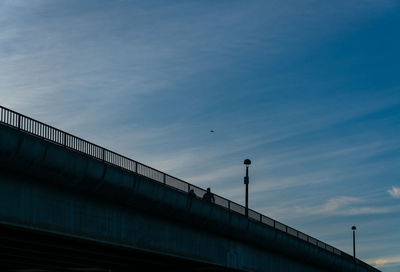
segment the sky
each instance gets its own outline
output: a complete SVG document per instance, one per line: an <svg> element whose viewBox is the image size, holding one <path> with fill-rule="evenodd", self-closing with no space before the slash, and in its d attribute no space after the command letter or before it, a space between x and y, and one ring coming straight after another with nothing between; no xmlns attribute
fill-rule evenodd
<svg viewBox="0 0 400 272"><path fill-rule="evenodd" d="M400 271L400 0L276 1L189 1L21 0L0 0L0 104L115 151L204 188L211 187L212 192L244 204L244 159L251 158L250 174L249 207L352 254L352 224L357 226L357 257L386 272Z"/></svg>

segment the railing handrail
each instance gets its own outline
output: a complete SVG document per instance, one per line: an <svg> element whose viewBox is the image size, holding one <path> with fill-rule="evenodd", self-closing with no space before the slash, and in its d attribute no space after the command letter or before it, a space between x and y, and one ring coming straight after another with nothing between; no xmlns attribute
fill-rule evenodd
<svg viewBox="0 0 400 272"><path fill-rule="evenodd" d="M91 157L146 177L155 180L176 190L187 193L192 189L201 190L204 194L206 191L202 188L170 175L144 164L88 141L46 124L2 106L0 106L0 123L5 124L47 140L53 143L58 144ZM315 238L286 225L269 217L250 209L248 219L252 220L284 232L308 243L340 256L353 259L352 256ZM235 202L215 194L214 193L215 204L225 208L230 211L245 215L245 207ZM162 176L162 180L157 180L154 175L149 174L143 171L138 171L138 166L143 167L149 171L153 171L153 174ZM119 161L122 159L134 164L134 168L130 168ZM185 189L180 188L177 184L167 183L167 177L185 187ZM356 260L377 271L377 270L370 265L358 259ZM114 160L110 159L106 155L107 153L116 156ZM235 204L242 211L231 209ZM217 202L221 201L226 202L226 206ZM96 157L99 149L102 155ZM271 223L263 222L264 218ZM43 130L47 130L47 133L43 133ZM259 218L253 218L252 214ZM54 130L50 134L49 130ZM67 141L68 137L72 140Z"/></svg>

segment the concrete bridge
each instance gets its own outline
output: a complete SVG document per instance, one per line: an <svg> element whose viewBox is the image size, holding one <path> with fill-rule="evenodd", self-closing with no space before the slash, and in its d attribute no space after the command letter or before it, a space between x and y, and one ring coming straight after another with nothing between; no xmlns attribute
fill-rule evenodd
<svg viewBox="0 0 400 272"><path fill-rule="evenodd" d="M209 203L187 194L192 188L198 197L204 194L204 190L181 180L57 129L0 106L0 271L128 271L140 268L181 271L356 271L363 272L379 270L323 242L252 210L245 216L244 207L219 196L215 196L215 203Z"/></svg>

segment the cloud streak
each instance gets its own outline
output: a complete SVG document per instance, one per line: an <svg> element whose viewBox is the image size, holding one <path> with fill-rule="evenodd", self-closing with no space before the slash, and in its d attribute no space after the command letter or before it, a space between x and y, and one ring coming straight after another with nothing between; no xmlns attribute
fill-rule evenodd
<svg viewBox="0 0 400 272"><path fill-rule="evenodd" d="M376 268L380 268L393 266L400 265L400 256L385 256L387 257L382 257L375 259L370 259L366 260L366 262L376 267Z"/></svg>
<svg viewBox="0 0 400 272"><path fill-rule="evenodd" d="M338 197L332 198L320 205L312 206L294 206L294 210L302 216L310 215L331 216L343 216L366 215L383 214L394 213L399 211L399 207L393 206L376 206L376 207L368 205L369 201L362 199L353 197L345 196Z"/></svg>
<svg viewBox="0 0 400 272"><path fill-rule="evenodd" d="M394 198L400 198L400 188L398 187L392 186L392 188L386 191L391 195L389 196L392 196Z"/></svg>

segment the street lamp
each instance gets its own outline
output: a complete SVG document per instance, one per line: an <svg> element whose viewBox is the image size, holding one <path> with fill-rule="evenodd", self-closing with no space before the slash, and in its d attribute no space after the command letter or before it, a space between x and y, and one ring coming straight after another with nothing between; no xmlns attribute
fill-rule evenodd
<svg viewBox="0 0 400 272"><path fill-rule="evenodd" d="M248 186L249 182L248 169L250 164L251 166L251 161L250 159L246 159L245 158L244 163L246 166L246 176L244 178L244 183L246 186L245 203L245 215L248 216Z"/></svg>
<svg viewBox="0 0 400 272"><path fill-rule="evenodd" d="M351 228L353 231L353 255L354 261L356 257L355 242L355 234L356 226L352 226L352 228Z"/></svg>

